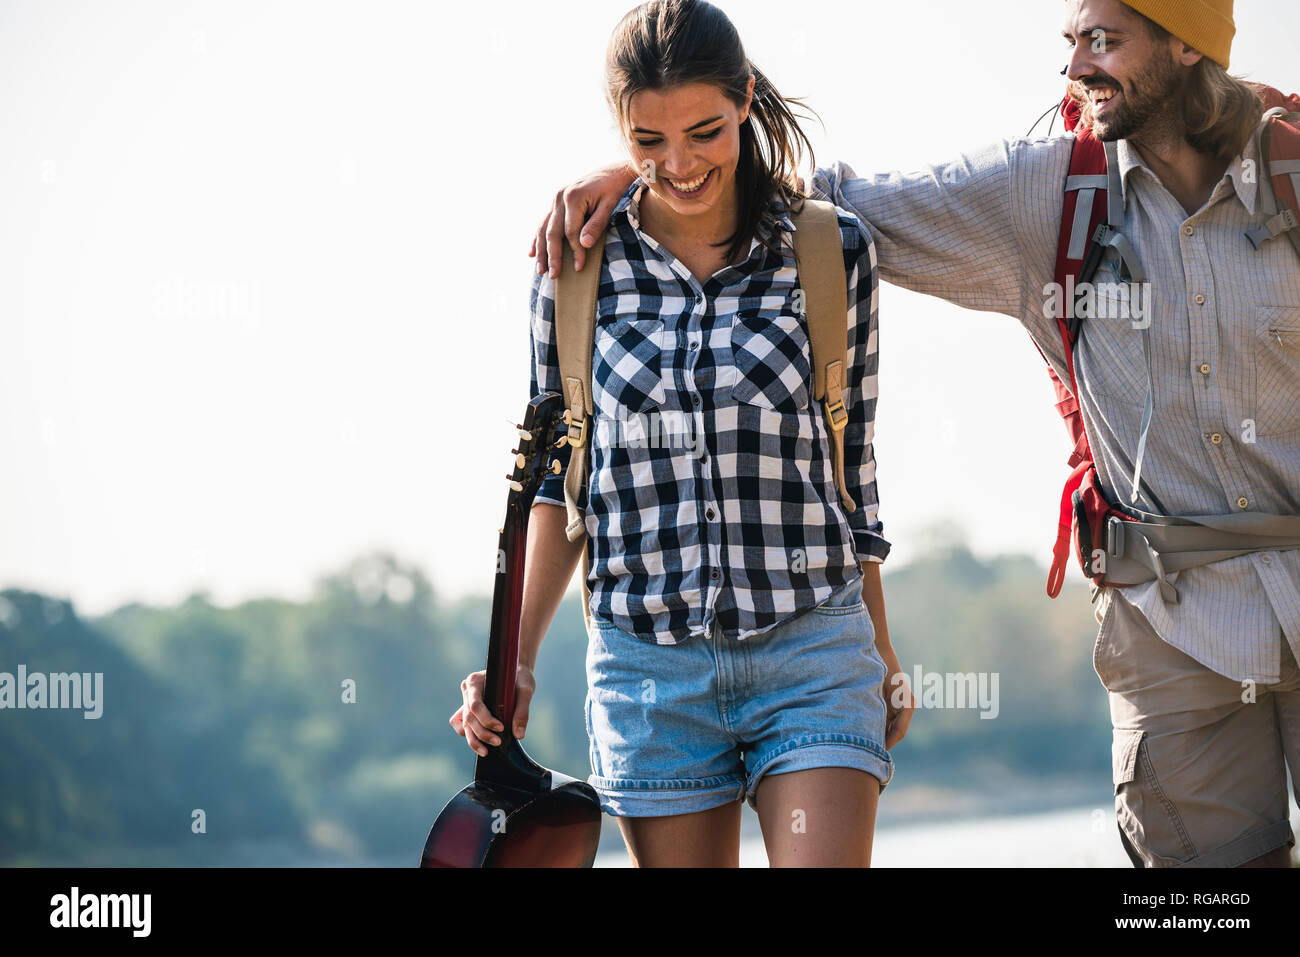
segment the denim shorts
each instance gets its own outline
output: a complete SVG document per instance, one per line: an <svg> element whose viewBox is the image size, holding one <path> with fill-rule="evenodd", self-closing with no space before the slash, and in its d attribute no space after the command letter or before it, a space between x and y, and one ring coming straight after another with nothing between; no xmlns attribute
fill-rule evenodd
<svg viewBox="0 0 1300 957"><path fill-rule="evenodd" d="M623 631L607 620L592 615L586 663L588 690L585 707L592 773L587 781L596 789L603 809L611 815L637 817L675 815L705 810L743 799L757 810L756 793L762 775L829 766L857 768L875 776L884 787L892 778L893 762L884 744L886 711L883 689L887 669L874 644L874 629L862 597L862 576L836 590L825 602L770 630L741 640L693 636L678 645L656 645Z"/></svg>

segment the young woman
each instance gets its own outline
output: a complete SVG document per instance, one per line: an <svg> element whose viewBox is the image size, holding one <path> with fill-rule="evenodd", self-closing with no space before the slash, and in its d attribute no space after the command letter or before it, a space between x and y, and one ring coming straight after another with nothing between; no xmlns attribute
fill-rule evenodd
<svg viewBox="0 0 1300 957"><path fill-rule="evenodd" d="M878 568L890 549L879 520L872 445L877 377L874 247L853 216L837 210L848 287L845 296L850 365L847 375L844 480L857 508L847 514L836 488L823 403L814 399L809 340L790 234L803 198L795 168L809 145L787 102L749 61L733 25L719 9L698 0L651 0L626 15L611 37L606 64L607 98L624 134L633 166L641 173L613 212L600 269L592 385L597 422L585 514L588 535L571 544L566 537L562 476L547 477L532 510L521 631L517 736L521 738L535 684L531 666L584 547L589 548L591 590L587 710L593 784L607 813L617 816L633 863L639 866L737 866L742 800L756 808L772 865L868 866L878 795L893 775L889 750L905 733L912 705L887 629ZM538 275L532 294L533 390L562 391L555 347L553 277ZM483 671L462 681L464 703L450 723L480 755L504 728L482 703ZM638 436L646 421L679 424L688 436Z"/></svg>

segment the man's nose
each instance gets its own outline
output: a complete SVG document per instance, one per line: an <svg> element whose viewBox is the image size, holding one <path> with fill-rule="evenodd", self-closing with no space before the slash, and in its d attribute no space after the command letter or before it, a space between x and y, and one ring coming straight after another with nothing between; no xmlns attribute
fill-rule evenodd
<svg viewBox="0 0 1300 957"><path fill-rule="evenodd" d="M1081 38L1075 45L1067 67L1067 76L1073 81L1079 81L1088 76L1095 74L1096 70L1095 66L1091 61L1092 55L1091 38Z"/></svg>

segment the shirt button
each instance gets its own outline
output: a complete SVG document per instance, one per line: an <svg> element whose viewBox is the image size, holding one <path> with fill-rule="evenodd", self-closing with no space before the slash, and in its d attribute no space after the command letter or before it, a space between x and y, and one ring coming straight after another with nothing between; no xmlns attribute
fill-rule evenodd
<svg viewBox="0 0 1300 957"><path fill-rule="evenodd" d="M1190 225L1183 226L1183 231L1184 235L1189 237L1194 235L1195 231L1194 227Z"/></svg>
<svg viewBox="0 0 1300 957"><path fill-rule="evenodd" d="M1249 501L1246 497L1242 497L1237 500L1237 506L1241 509L1245 509L1249 506Z"/></svg>
<svg viewBox="0 0 1300 957"><path fill-rule="evenodd" d="M695 351L698 347L699 343L695 341L691 341L689 345L690 350Z"/></svg>
<svg viewBox="0 0 1300 957"><path fill-rule="evenodd" d="M693 404L698 406L701 401L699 394L693 394L692 397Z"/></svg>
<svg viewBox="0 0 1300 957"><path fill-rule="evenodd" d="M1198 305L1204 305L1206 301L1206 296L1203 294L1197 294L1194 298L1195 303Z"/></svg>
<svg viewBox="0 0 1300 957"><path fill-rule="evenodd" d="M1262 557L1263 563L1267 565L1271 563L1271 557L1267 554Z"/></svg>
<svg viewBox="0 0 1300 957"><path fill-rule="evenodd" d="M1218 433L1213 433L1210 437L1211 442L1216 446L1222 444L1223 438L1222 434Z"/></svg>
<svg viewBox="0 0 1300 957"><path fill-rule="evenodd" d="M1211 366L1207 363L1203 363L1200 367L1199 370L1202 375L1209 375L1211 370Z"/></svg>
<svg viewBox="0 0 1300 957"><path fill-rule="evenodd" d="M713 569L710 576L712 580L716 580L720 577L720 573L717 569Z"/></svg>

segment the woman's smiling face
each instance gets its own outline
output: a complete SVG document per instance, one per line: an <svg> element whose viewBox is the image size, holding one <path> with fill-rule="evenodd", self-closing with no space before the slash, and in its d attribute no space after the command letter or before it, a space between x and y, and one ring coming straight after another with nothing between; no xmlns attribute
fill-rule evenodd
<svg viewBox="0 0 1300 957"><path fill-rule="evenodd" d="M748 117L754 82L751 76L745 102L738 106L719 86L702 83L686 83L658 90L640 90L629 99L628 110L628 146L633 160L654 193L679 215L694 216L718 206L722 200L734 198L735 178L740 152L740 126Z"/></svg>

